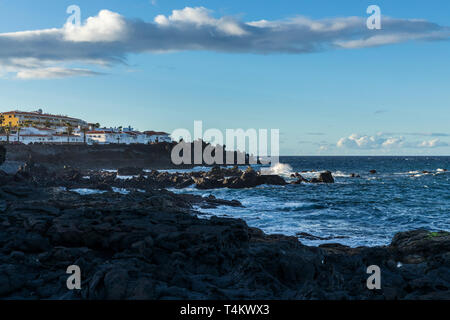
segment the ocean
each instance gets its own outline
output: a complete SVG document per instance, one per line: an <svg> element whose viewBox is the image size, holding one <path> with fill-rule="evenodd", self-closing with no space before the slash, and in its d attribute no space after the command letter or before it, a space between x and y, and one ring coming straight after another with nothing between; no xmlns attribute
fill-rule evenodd
<svg viewBox="0 0 450 320"><path fill-rule="evenodd" d="M235 190L231 189L199 190L192 187L186 189L170 191L199 194L206 196L212 194L218 198L239 200L245 206L241 208L220 207L213 209L199 209L205 219L214 216L238 218L245 220L249 226L257 227L270 234L294 235L304 232L323 238L334 238L326 240L311 240L299 238L301 242L307 245L317 245L325 243L339 243L353 247L362 246L388 245L395 233L420 228L424 228L434 231L441 230L450 231L450 170L450 157L431 157L401 156L393 157L357 156L321 157L281 157L280 162L273 171L290 181L290 173L299 172L307 178L318 174L313 172L301 173L301 171L317 171L328 170L332 172L335 179L335 184L312 184L306 183L298 185L276 186L264 185L256 188ZM351 178L351 173L359 174L361 178ZM376 174L369 173L370 170L377 170Z"/></svg>

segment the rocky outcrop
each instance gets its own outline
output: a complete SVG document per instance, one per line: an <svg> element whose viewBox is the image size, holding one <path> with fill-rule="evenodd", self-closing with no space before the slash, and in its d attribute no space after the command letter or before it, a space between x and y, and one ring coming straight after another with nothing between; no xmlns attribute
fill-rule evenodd
<svg viewBox="0 0 450 320"><path fill-rule="evenodd" d="M326 171L320 173L318 178L313 178L308 182L313 183L333 183L335 182L331 172L330 171Z"/></svg>
<svg viewBox="0 0 450 320"><path fill-rule="evenodd" d="M203 189L210 189L226 187L234 189L251 188L261 185L265 184L272 185L286 185L287 183L283 178L277 175L262 175L258 172L255 171L252 167L248 167L244 172L241 172L240 176L235 172L235 174L231 176L225 178L225 173L221 172L222 173L216 172L220 169L215 169L215 173L212 173L214 169L204 178L199 178L193 180L196 184L196 188Z"/></svg>
<svg viewBox="0 0 450 320"><path fill-rule="evenodd" d="M123 176L124 176L140 175L144 173L143 168L131 167L122 167L117 170L117 174Z"/></svg>
<svg viewBox="0 0 450 320"><path fill-rule="evenodd" d="M203 150L211 146L206 142L198 140L192 143L185 143L185 147L191 150L191 158L189 163L180 165L174 165L172 161L172 150L178 143L169 143L163 142L155 144L132 144L128 145L122 144L91 145L43 144L32 144L28 145L18 144L5 144L4 146L7 150L7 160L17 162L25 162L31 155L35 161L48 167L61 168L64 166L69 166L80 169L113 169L130 167L168 169L179 168L181 169L194 167L194 164L199 165L206 165L206 163L198 163L194 162L194 152L196 147ZM232 163L237 164L244 160L243 164L249 164L250 159L248 155L237 151L225 151L224 159L234 159Z"/></svg>
<svg viewBox="0 0 450 320"><path fill-rule="evenodd" d="M200 219L193 215L193 205L197 202L221 203L219 199L178 195L165 191L133 192L127 195L112 193L85 196L55 188L36 188L22 183L14 188L0 187L0 298L43 299L448 299L450 287L450 236L446 233L434 233L422 230L397 234L389 247L351 248L335 244L324 245L318 248L303 246L297 238L278 235L266 235L260 229L251 228L241 220L220 218ZM366 267L373 264L380 266L382 274L382 290L368 290L365 285L367 277ZM74 264L80 267L82 274L82 289L71 291L66 289L67 267Z"/></svg>
<svg viewBox="0 0 450 320"><path fill-rule="evenodd" d="M239 201L225 201L211 196L205 197L175 193L149 186L144 190L131 189L129 194L110 192L83 196L60 187L50 186L62 182L72 186L84 182L83 173L76 174L74 169L67 168L57 177L52 175L46 180L30 175L21 174L22 179L4 174L0 177L10 182L0 185L0 298L7 299L265 299L450 299L450 234L446 232L412 231L397 234L389 246L369 248L363 247L353 248L331 243L315 247L303 246L296 237L268 235L258 229L249 227L243 220L222 218L200 219L201 214L194 210L195 206L208 208L220 205L240 206ZM82 275L82 289L71 291L66 288L67 268L71 265L79 265ZM367 290L367 266L376 264L381 268L382 290ZM91 176L91 184L109 181L117 181L114 173L99 173ZM128 183L142 186L149 183L149 177L140 176ZM254 182L260 179L258 175L247 169L244 181ZM149 174L156 179L167 180L166 175L154 172ZM34 172L37 167L29 165L22 172Z"/></svg>

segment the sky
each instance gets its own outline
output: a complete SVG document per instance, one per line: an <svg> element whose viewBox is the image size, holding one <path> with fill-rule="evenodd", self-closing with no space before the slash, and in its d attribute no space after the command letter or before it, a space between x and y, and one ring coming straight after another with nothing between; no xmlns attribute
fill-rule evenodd
<svg viewBox="0 0 450 320"><path fill-rule="evenodd" d="M280 151L282 155L450 155L450 2L446 0L415 1L311 0L239 0L173 0L77 0L0 0L0 111L20 110L31 111L40 108L49 113L64 114L108 126L131 126L136 129L172 132L180 127L193 131L194 120L203 120L203 129L280 129ZM381 29L369 30L365 24L370 15L366 12L368 5L377 5L381 11ZM77 27L66 11L71 4L80 7L81 25Z"/></svg>

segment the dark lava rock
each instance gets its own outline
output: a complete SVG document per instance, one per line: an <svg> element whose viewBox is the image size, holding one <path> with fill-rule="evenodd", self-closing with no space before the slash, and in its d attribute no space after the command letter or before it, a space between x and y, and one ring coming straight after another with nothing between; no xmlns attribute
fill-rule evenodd
<svg viewBox="0 0 450 320"><path fill-rule="evenodd" d="M224 179L225 176L223 171L222 170L219 166L214 166L210 171L205 174L205 177L216 180Z"/></svg>
<svg viewBox="0 0 450 320"><path fill-rule="evenodd" d="M258 177L258 181L260 184L277 185L286 185L287 183L283 178L277 175L261 175Z"/></svg>
<svg viewBox="0 0 450 320"><path fill-rule="evenodd" d="M295 173L294 177L295 177L299 178L295 181L291 182L291 184L300 184L304 182L309 182L309 180L308 180L298 173Z"/></svg>
<svg viewBox="0 0 450 320"><path fill-rule="evenodd" d="M450 299L450 234L446 232L432 232L421 230L397 233L389 246L352 248L335 243L312 247L302 245L297 238L280 235L267 235L261 230L249 227L243 220L213 217L201 220L193 206L241 206L240 202L217 199L213 196L204 197L186 194L176 194L161 188L157 178L161 173L154 173L124 182L113 180L116 185L135 185L146 189L125 194L110 192L91 195L82 195L55 187L57 183L90 187L100 183L101 179L92 182L88 179L72 179L82 174L66 168L65 173L47 179L47 185L35 184L33 175L30 180L14 181L11 176L9 185L0 185L0 299L217 299L346 299L350 300L371 299ZM367 266L377 264L382 270L382 290L367 290ZM82 273L82 290L67 291L67 267L71 265L78 265ZM259 174L248 168L245 173L233 178L249 184L258 183ZM160 182L173 181L174 175L162 175ZM190 175L178 174L184 179Z"/></svg>
<svg viewBox="0 0 450 320"><path fill-rule="evenodd" d="M313 178L308 182L313 183L333 183L335 182L331 172L330 171L326 171L320 173L318 178Z"/></svg>
<svg viewBox="0 0 450 320"><path fill-rule="evenodd" d="M0 165L2 165L6 159L6 148L4 146L0 145Z"/></svg>
<svg viewBox="0 0 450 320"><path fill-rule="evenodd" d="M117 170L117 174L123 176L127 176L138 175L143 174L143 168L131 167L122 167L124 168L120 168Z"/></svg>
<svg viewBox="0 0 450 320"><path fill-rule="evenodd" d="M251 167L248 168L238 176L234 175L237 173L236 168L231 169L231 172L227 172L228 169L223 170L219 167L215 167L209 172L204 174L200 177L193 176L192 178L196 185L196 188L201 189L211 189L228 187L233 189L252 188L263 184L276 185L286 185L287 183L282 177L275 175L262 175Z"/></svg>
<svg viewBox="0 0 450 320"><path fill-rule="evenodd" d="M203 177L205 178L193 178L194 183L196 184L196 188L201 189L211 189L220 188L224 187L224 181L223 179L219 180Z"/></svg>
<svg viewBox="0 0 450 320"><path fill-rule="evenodd" d="M237 177L241 175L242 173L242 171L237 167L239 166L234 166L231 168L222 169L223 174L227 177Z"/></svg>

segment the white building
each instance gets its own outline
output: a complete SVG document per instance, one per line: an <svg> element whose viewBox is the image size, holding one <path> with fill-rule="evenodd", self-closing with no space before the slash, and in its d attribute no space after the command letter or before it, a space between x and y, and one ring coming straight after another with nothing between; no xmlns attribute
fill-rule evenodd
<svg viewBox="0 0 450 320"><path fill-rule="evenodd" d="M106 129L102 128L102 129L92 131L88 131L86 134L89 139L94 143L103 144L146 144L162 142L172 142L172 141L168 133L163 132L147 131L143 133L136 131L132 131L128 130L124 131L116 131L116 129Z"/></svg>
<svg viewBox="0 0 450 320"><path fill-rule="evenodd" d="M172 140L169 134L164 132L146 131L144 133L146 137L146 139L149 143L166 142L170 143L173 141Z"/></svg>
<svg viewBox="0 0 450 320"><path fill-rule="evenodd" d="M85 131L80 128L74 128L69 136L67 132L67 128L63 127L52 128L24 127L18 131L13 129L10 133L9 138L9 143L21 143L25 144L36 143L65 144L70 143L79 144L83 143L92 144L149 144L161 142L172 142L169 134L163 132L147 131L143 132L135 131L130 127L124 129L120 128L106 128L96 129L89 131ZM0 134L0 142L6 142L8 139L6 134ZM84 137L86 132L86 140Z"/></svg>

